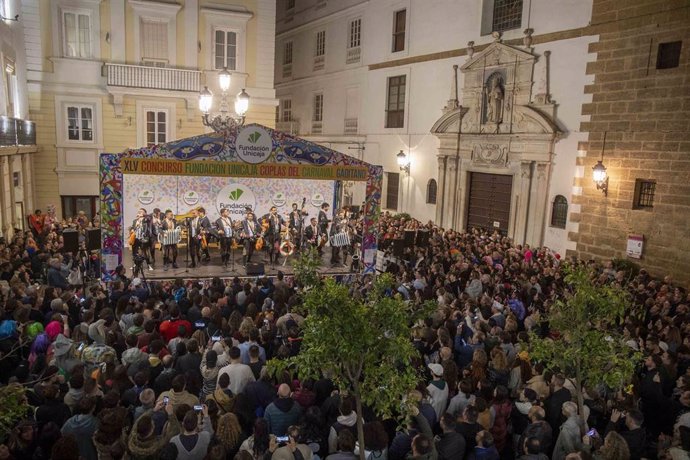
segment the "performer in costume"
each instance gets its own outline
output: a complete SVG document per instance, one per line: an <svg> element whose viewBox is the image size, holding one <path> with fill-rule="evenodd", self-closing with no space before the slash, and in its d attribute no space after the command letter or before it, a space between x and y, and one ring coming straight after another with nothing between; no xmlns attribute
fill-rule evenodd
<svg viewBox="0 0 690 460"><path fill-rule="evenodd" d="M295 248L301 248L302 238L302 232L304 225L303 221L305 216L308 216L308 214L304 209L304 204L306 201L306 197L303 201L302 209L298 209L297 203L292 203L292 210L289 215L289 230L292 236L293 240L295 244Z"/></svg>
<svg viewBox="0 0 690 460"><path fill-rule="evenodd" d="M251 262L251 258L254 252L256 241L261 232L261 228L256 220L253 212L249 211L242 223L242 236L244 243L243 265L246 267L247 264Z"/></svg>
<svg viewBox="0 0 690 460"><path fill-rule="evenodd" d="M192 268L196 267L197 263L202 261L201 254L204 255L203 261L207 262L211 259L207 247L203 247L202 240L210 234L210 222L203 207L201 207L195 210L192 210L192 218L189 223L189 234L190 242L189 249L192 262L190 266Z"/></svg>
<svg viewBox="0 0 690 460"><path fill-rule="evenodd" d="M322 235L328 235L328 226L330 222L327 213L329 209L329 204L324 202L321 206L318 216L318 223L321 236Z"/></svg>
<svg viewBox="0 0 690 460"><path fill-rule="evenodd" d="M137 211L137 216L134 220L129 230L134 233L134 244L131 246L133 262L132 270L134 270L136 266L136 256L140 255L145 258L149 270L153 270L149 257L148 250L150 246L151 234L151 229L150 218L146 215L146 209L142 208Z"/></svg>
<svg viewBox="0 0 690 460"><path fill-rule="evenodd" d="M151 258L151 263L155 268L155 254L156 244L161 227L162 219L165 217L161 214L161 210L158 208L154 208L151 217L151 231L152 235L149 244L149 251Z"/></svg>
<svg viewBox="0 0 690 460"><path fill-rule="evenodd" d="M341 209L333 220L330 231L330 236L332 237L337 234L343 233L346 231L347 223L347 219L345 216L345 211ZM331 245L331 264L334 265L340 263L340 252L341 248L339 246Z"/></svg>
<svg viewBox="0 0 690 460"><path fill-rule="evenodd" d="M304 237L306 241L310 246L314 248L318 248L319 244L319 239L320 235L319 228L317 224L317 218L313 217L310 220L310 225L305 228L304 233Z"/></svg>
<svg viewBox="0 0 690 460"><path fill-rule="evenodd" d="M272 206L267 217L269 224L269 226L265 236L267 240L269 255L269 259L270 263L276 263L280 254L279 247L281 240L281 228L285 223L284 219L277 212L276 206Z"/></svg>
<svg viewBox="0 0 690 460"><path fill-rule="evenodd" d="M167 244L163 245L164 257L164 268L166 271L171 263L173 268L179 268L176 263L178 252L177 243L173 244ZM169 232L174 231L178 226L177 222L175 219L172 211L168 209L165 212L165 217L161 223L160 231L165 235Z"/></svg>
<svg viewBox="0 0 690 460"><path fill-rule="evenodd" d="M221 257L223 264L227 267L230 257L230 248L232 243L233 231L233 222L230 217L228 208L223 208L221 211L221 217L218 218L215 223L218 233L220 241Z"/></svg>

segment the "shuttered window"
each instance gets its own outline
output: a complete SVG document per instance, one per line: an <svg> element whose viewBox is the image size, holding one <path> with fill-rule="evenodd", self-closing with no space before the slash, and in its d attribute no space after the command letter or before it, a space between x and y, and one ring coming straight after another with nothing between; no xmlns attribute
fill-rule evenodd
<svg viewBox="0 0 690 460"><path fill-rule="evenodd" d="M164 67L168 62L168 23L165 22L141 19L141 51L142 61L145 65L158 66Z"/></svg>

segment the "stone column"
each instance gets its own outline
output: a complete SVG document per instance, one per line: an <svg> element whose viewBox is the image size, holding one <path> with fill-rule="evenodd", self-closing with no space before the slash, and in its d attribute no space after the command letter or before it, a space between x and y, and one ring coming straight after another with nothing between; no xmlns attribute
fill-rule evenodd
<svg viewBox="0 0 690 460"><path fill-rule="evenodd" d="M446 197L444 201L443 216L443 221L441 225L445 228L451 228L454 223L454 217L453 217L457 203L455 202L457 186L456 180L458 164L458 159L452 155L447 158L446 186L444 190Z"/></svg>
<svg viewBox="0 0 690 460"><path fill-rule="evenodd" d="M521 161L520 166L519 183L517 184L518 197L517 208L515 214L516 221L514 226L515 230L513 239L516 244L524 244L525 238L526 226L529 220L530 185L532 180L531 167L530 161Z"/></svg>
<svg viewBox="0 0 690 460"><path fill-rule="evenodd" d="M543 243L544 223L546 206L548 205L547 196L549 169L549 164L544 162L536 163L535 177L531 185L531 195L529 215L530 217L527 234L527 243L533 246L539 246Z"/></svg>
<svg viewBox="0 0 690 460"><path fill-rule="evenodd" d="M17 216L16 209L16 190L13 183L14 179L14 156L8 156L8 176L10 183L10 212L12 229L13 228L17 227L18 219L22 218L22 216Z"/></svg>
<svg viewBox="0 0 690 460"><path fill-rule="evenodd" d="M184 10L185 43L184 47L185 51L185 58L184 67L190 69L203 68L203 65L198 65L198 45L199 35L198 31L199 15L199 4L198 0L185 0ZM206 52L214 52L210 46L207 46Z"/></svg>
<svg viewBox="0 0 690 460"><path fill-rule="evenodd" d="M23 199L26 213L33 213L34 209L34 182L32 172L32 157L28 154L21 155L22 170L23 192L24 194Z"/></svg>
<svg viewBox="0 0 690 460"><path fill-rule="evenodd" d="M7 205L8 199L6 191L6 184L12 185L7 177L7 172L8 156L0 156L0 215L2 222L2 233L5 238L11 237L11 225L10 218L7 211Z"/></svg>
<svg viewBox="0 0 690 460"><path fill-rule="evenodd" d="M444 204L446 200L445 190L446 176L446 161L447 157L444 155L438 155L437 158L438 165L436 210L435 221L438 225L442 225Z"/></svg>

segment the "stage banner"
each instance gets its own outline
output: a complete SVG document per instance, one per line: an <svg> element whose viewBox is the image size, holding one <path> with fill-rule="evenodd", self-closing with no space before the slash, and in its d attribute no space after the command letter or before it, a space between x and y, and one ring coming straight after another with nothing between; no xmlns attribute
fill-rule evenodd
<svg viewBox="0 0 690 460"><path fill-rule="evenodd" d="M217 177L249 177L324 180L367 181L368 169L362 166L334 165L315 166L298 164L290 165L270 163L264 164L252 164L232 162L194 161L182 162L178 160L152 159L122 159L121 166L123 174L190 176Z"/></svg>

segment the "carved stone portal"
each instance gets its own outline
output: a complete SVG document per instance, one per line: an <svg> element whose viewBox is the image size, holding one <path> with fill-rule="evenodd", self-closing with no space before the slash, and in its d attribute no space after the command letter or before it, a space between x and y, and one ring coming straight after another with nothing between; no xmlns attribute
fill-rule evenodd
<svg viewBox="0 0 690 460"><path fill-rule="evenodd" d="M561 132L555 120L555 103L541 99L532 101L533 73L537 56L525 50L509 46L496 41L478 53L474 53L460 68L464 75L460 105L450 104L430 130L440 141L438 152L438 178L439 190L436 208L436 222L443 227L465 230L468 220L470 176L474 172L512 176L510 217L507 227L498 229L519 244L542 245L548 201L548 192L554 146ZM491 222L487 222L487 228L492 229Z"/></svg>

